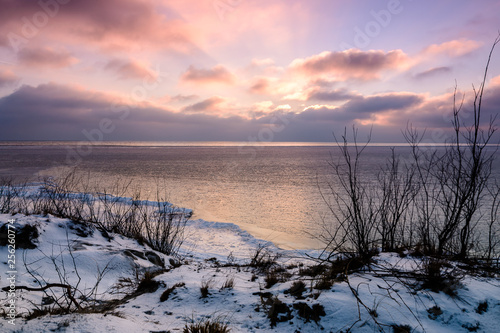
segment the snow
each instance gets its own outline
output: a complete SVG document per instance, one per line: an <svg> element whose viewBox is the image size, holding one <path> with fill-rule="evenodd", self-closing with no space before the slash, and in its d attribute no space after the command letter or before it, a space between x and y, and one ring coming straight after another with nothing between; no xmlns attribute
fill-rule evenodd
<svg viewBox="0 0 500 333"><path fill-rule="evenodd" d="M211 318L227 323L233 332L346 332L350 327L352 332L375 332L381 330L364 307L359 304L346 281L335 282L330 290L310 291L311 277L298 275L300 268L315 264L304 255L318 256L318 250L285 250L277 247L271 242L258 239L235 224L190 220L186 226L186 239L178 256L174 258L155 252L165 263L166 271L153 278L161 284L156 291L131 298L113 310L102 313L76 313L64 315L47 315L28 320L21 318L41 305L42 291L17 290L16 299L17 316L14 327L5 319L0 321L0 331L48 332L181 332L185 324ZM105 272L97 290L97 299L119 299L136 289L134 285L122 285L122 289L116 288L119 282L137 280L136 276L148 271L159 271L161 267L146 258L145 253L153 250L135 241L115 234L109 242L98 230L52 216L32 216L0 214L0 225L14 218L18 228L27 224L36 225L40 233L36 249L16 250L16 285L38 287L33 276L46 283L60 283L60 274L72 284L79 283L79 290L89 294L99 276L98 271ZM422 267L421 259L408 256L403 258L395 253L384 253L377 256L371 270L351 274L348 282L365 305L376 312L376 319L384 331L393 332L391 325L408 325L416 332L470 332L478 325L477 332L497 332L500 319L500 282L498 277L465 276L455 297L426 290L410 290L395 277L381 277L376 274L378 268L393 268L403 271L413 271ZM265 276L248 266L251 258L260 247L277 256L278 261L292 275L284 282L280 282L269 288L265 288ZM272 327L263 304L267 299L264 293L270 293L291 307L292 319ZM325 313L318 322L304 320L292 306L298 302L323 305ZM305 299L299 300L286 292L297 279L306 283ZM9 272L7 262L8 250L6 246L0 246L0 271ZM159 300L162 292L178 284L164 303ZM202 299L200 289L202 282L209 285L209 296ZM9 299L7 293L1 291L0 300L5 312ZM489 304L487 312L477 313L478 304L485 301ZM437 305L443 312L433 317L427 310ZM9 286L5 272L0 278L0 287ZM228 280L234 279L234 288L221 288ZM180 267L173 267L170 259L180 262Z"/></svg>

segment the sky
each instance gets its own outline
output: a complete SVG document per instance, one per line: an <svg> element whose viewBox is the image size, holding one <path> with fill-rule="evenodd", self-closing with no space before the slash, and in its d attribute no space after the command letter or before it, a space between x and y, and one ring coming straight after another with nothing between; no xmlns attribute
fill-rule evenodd
<svg viewBox="0 0 500 333"><path fill-rule="evenodd" d="M448 139L454 100L463 101L462 120L470 120L475 90L480 87L491 47L500 30L500 2L491 0L475 1L341 0L106 0L0 0L0 140L159 141L222 141L273 142L287 141L328 142L354 125L362 137L372 133L372 142L403 142L402 132L409 124L425 133L427 141L442 142ZM493 54L486 82L482 107L483 119L496 115L500 105L500 45Z"/></svg>

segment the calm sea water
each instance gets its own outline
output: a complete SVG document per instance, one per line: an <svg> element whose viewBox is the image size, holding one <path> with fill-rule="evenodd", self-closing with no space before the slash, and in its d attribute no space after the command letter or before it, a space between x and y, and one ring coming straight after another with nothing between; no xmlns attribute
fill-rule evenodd
<svg viewBox="0 0 500 333"><path fill-rule="evenodd" d="M91 146L80 146L73 142L2 142L0 146L0 176L12 176L34 180L40 177L53 176L66 172L75 166L77 159L76 172L94 186L105 187L110 191L116 190L116 183L130 183L125 193L114 193L131 196L139 190L143 198L153 199L159 185L168 200L179 206L193 209L196 217L211 221L231 222L245 226L252 226L268 231L268 239L281 232L301 239L308 233L317 233L323 220L332 219L320 192L328 193L328 185L337 186L329 163L338 159L338 149L334 144L292 143L275 143L271 145L249 146L243 144L214 142L202 143L156 143L112 142ZM369 146L363 154L363 177L368 181L372 181L390 154L389 146ZM399 146L395 151L403 157L409 156L409 147ZM75 156L77 149L82 153Z"/></svg>

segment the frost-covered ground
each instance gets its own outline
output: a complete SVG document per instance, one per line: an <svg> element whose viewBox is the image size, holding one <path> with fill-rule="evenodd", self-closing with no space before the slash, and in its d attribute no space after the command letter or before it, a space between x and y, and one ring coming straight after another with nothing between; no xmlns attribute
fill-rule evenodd
<svg viewBox="0 0 500 333"><path fill-rule="evenodd" d="M48 283L61 283L61 279L75 286L88 297L84 304L91 304L93 299L101 300L120 299L134 292L145 271L159 271L163 262L166 270L153 278L159 282L158 290L134 295L114 308L98 313L77 313L62 315L46 315L28 320L22 318L37 308L52 307L51 300L41 291L17 290L15 299L18 316L13 327L5 317L9 303L8 292L0 291L0 298L4 319L0 321L0 332L181 332L186 324L212 318L228 324L232 332L334 332L345 331L360 332L395 331L392 325L409 326L413 332L498 332L500 323L500 282L498 278L465 276L454 297L426 290L408 288L395 277L379 275L393 268L403 272L421 269L421 259L390 253L379 254L369 270L351 274L349 278L351 289L346 281L337 281L327 290L310 289L317 283L312 277L300 273L315 262L305 259L305 255L318 255L315 251L278 250L272 243L256 239L233 224L190 220L186 228L186 239L178 257L174 258L157 253L133 240L116 235L109 242L98 230L51 216L0 215L0 225L14 218L17 229L27 224L36 225L40 233L36 242L37 248L16 251L16 285L36 287ZM278 263L285 268L279 273L283 280L266 289L265 274L248 265L256 250L262 249L272 257L279 253ZM275 296L289 309L279 314L279 318L288 318L272 327L268 316ZM0 250L1 287L8 286L8 247L3 245ZM318 309L317 303L324 307L324 315L307 319L297 308L307 308ZM301 297L293 296L288 290L296 280L302 280L307 286ZM199 291L202 284L207 285L209 294L204 299ZM163 293L174 286L167 300L159 301ZM100 277L100 282L95 293L90 292ZM61 294L59 288L53 288L55 298ZM355 294L363 304L358 303Z"/></svg>

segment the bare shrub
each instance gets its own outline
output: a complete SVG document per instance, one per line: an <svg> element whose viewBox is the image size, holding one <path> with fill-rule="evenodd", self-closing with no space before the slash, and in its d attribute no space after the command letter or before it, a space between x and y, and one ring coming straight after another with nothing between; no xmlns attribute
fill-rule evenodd
<svg viewBox="0 0 500 333"><path fill-rule="evenodd" d="M201 293L201 298L207 298L210 294L209 290L212 288L214 283L212 279L207 279L209 280L202 280L201 283L200 291Z"/></svg>
<svg viewBox="0 0 500 333"><path fill-rule="evenodd" d="M251 257L249 265L251 267L256 268L260 271L265 271L272 267L272 266L276 265L277 261L280 257L279 253L273 252L268 249L268 245L262 244L258 244L257 248L256 248Z"/></svg>
<svg viewBox="0 0 500 333"><path fill-rule="evenodd" d="M296 281L294 281L289 289L285 290L284 294L289 294L294 297L298 299L302 299L305 298L301 295L306 291L306 286L304 282L300 280Z"/></svg>
<svg viewBox="0 0 500 333"><path fill-rule="evenodd" d="M166 289L162 294L160 297L160 302L163 302L169 299L170 295L174 292L176 288L184 287L185 285L185 283L177 283L171 287Z"/></svg>
<svg viewBox="0 0 500 333"><path fill-rule="evenodd" d="M378 182L380 185L380 195L381 199L379 209L379 219L380 223L377 226L377 230L380 236L380 240L382 251L393 251L400 247L409 244L406 240L407 232L406 226L411 223L411 213L410 208L414 199L418 192L418 184L415 180L416 176L416 170L407 164L402 164L395 152L395 148L391 148L391 156L378 176Z"/></svg>
<svg viewBox="0 0 500 333"><path fill-rule="evenodd" d="M270 269L266 272L264 280L265 282L265 288L270 288L276 284L279 283L286 282L291 276L292 275L283 268L284 267L278 266Z"/></svg>
<svg viewBox="0 0 500 333"><path fill-rule="evenodd" d="M409 124L403 134L411 149L411 159L401 161L393 149L389 160L378 176L378 189L362 170L362 156L370 141L370 136L365 144L358 144L358 130L354 127L349 141L346 128L340 140L335 137L340 155L339 159L330 163L336 183L329 185L331 195L327 197L321 193L333 216L333 221L326 221L326 225L320 238L326 245L320 258L329 262L337 253L351 253L365 259L370 257L374 249L381 247L383 251L393 251L402 247L418 246L423 254L440 256L451 255L463 260L472 255L477 257L482 249L474 245L481 239L479 224L484 222L484 205L492 202L489 223L485 226L488 231L487 259L491 260L495 248L500 242L496 234L499 196L498 185L492 186L492 166L496 156L498 146L492 145L497 131L496 116L482 120L482 103L489 65L495 47L500 41L500 33L493 43L485 68L483 80L477 90L473 85L472 111L465 117L463 109L465 97L458 99L457 89L455 89L451 123L451 135L441 148L427 148L421 144L425 135Z"/></svg>
<svg viewBox="0 0 500 333"><path fill-rule="evenodd" d="M328 252L333 253L337 251L354 251L362 256L369 256L372 250L376 245L375 237L378 215L378 196L374 195L372 187L361 178L361 157L370 140L369 136L366 144L358 145L358 131L353 126L352 135L353 145L350 145L346 128L337 146L341 156L338 161L332 161L329 165L333 168L335 177L339 184L340 190L332 184L328 185L333 199L333 204L326 200L335 221L333 231L327 230L326 237L323 237L323 242L327 244Z"/></svg>
<svg viewBox="0 0 500 333"><path fill-rule="evenodd" d="M227 333L231 331L228 325L220 320L216 319L205 319L205 320L193 323L186 324L183 329L183 333Z"/></svg>
<svg viewBox="0 0 500 333"><path fill-rule="evenodd" d="M283 302L276 296L271 295L268 297L261 296L261 302L263 307L266 312L269 319L271 323L272 328L276 326L278 322L285 322L293 318L290 308L287 304Z"/></svg>
<svg viewBox="0 0 500 333"><path fill-rule="evenodd" d="M305 322L310 322L312 319L317 324L320 320L322 316L326 316L326 313L324 309L323 305L317 303L310 306L307 303L303 302L293 303L293 308L297 310L297 315L298 313L299 317L303 318Z"/></svg>
<svg viewBox="0 0 500 333"><path fill-rule="evenodd" d="M136 293L140 294L145 293L152 293L156 291L159 287L161 283L153 279L158 273L154 274L156 273L150 271L146 271L143 276L138 286L137 287Z"/></svg>
<svg viewBox="0 0 500 333"><path fill-rule="evenodd" d="M233 289L235 285L234 277L230 276L232 277L227 277L227 278L221 287L221 290L228 289Z"/></svg>
<svg viewBox="0 0 500 333"><path fill-rule="evenodd" d="M103 266L96 265L96 274L95 282L88 287L81 287L82 279L79 273L77 261L73 254L72 245L69 239L65 246L61 245L59 254L47 255L39 250L45 259L50 261L54 270L57 273L58 281L48 281L43 274L40 266L34 266L40 262L39 259L28 263L25 252L24 261L24 265L28 274L31 276L38 287L22 286L17 286L16 289L22 289L30 291L39 291L43 292L40 305L34 303L36 310L32 315L39 315L47 313L59 314L64 313L71 313L77 311L91 311L97 307L100 303L99 298L99 287L102 280L107 273L111 268L109 262ZM64 259L67 252L69 259Z"/></svg>
<svg viewBox="0 0 500 333"><path fill-rule="evenodd" d="M451 296L455 296L457 290L461 285L461 281L464 275L454 268L445 260L432 258L428 258L424 260L423 265L422 283L421 287L436 292L443 292Z"/></svg>

